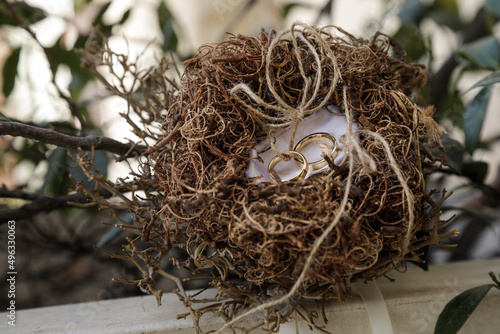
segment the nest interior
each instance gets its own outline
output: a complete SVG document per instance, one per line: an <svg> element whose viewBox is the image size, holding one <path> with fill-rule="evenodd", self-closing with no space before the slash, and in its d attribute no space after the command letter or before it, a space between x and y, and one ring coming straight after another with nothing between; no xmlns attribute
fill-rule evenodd
<svg viewBox="0 0 500 334"><path fill-rule="evenodd" d="M282 33L261 31L257 36L232 35L228 41L201 46L195 57L186 62L180 88L162 124L163 137L144 156L142 182L151 185L151 179L162 200L154 215L173 243L181 230L183 245L198 267L213 266L219 281L228 281L233 273L255 287L276 287L278 291L289 291L299 278L304 289L319 291L318 287L332 287L341 301L348 294L350 281L372 280L401 265L407 257L418 249L421 241L415 234L431 219L427 211L419 145L430 137L426 117L411 100L411 94L426 82L425 67L408 61L402 49L392 38L377 33L369 40L355 38L337 27L318 28L297 24ZM305 118L328 105L336 106L347 118L350 124L356 123L360 129L341 138L347 159L337 166L329 159L330 169L309 178L288 182L257 182L244 176L252 148L263 139L273 140L280 129L294 128Z"/></svg>

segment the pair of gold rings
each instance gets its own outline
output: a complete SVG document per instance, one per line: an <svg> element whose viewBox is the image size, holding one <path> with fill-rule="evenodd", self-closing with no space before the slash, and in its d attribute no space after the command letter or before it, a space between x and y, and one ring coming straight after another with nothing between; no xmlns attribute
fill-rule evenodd
<svg viewBox="0 0 500 334"><path fill-rule="evenodd" d="M306 158L301 152L309 143L314 142L318 143L327 140L331 142L333 147L331 153L334 153L337 148L337 140L329 134L322 132L314 133L307 136L302 139L295 145L294 150L281 153L281 155L276 155L270 162L268 166L268 175L274 180L276 180L274 173L275 173L274 168L280 161L289 161L293 159L301 164L301 169L299 173L292 178L288 179L282 179L281 182L294 181L305 177L309 171L313 172L321 169L327 166L328 162L325 158L309 163Z"/></svg>

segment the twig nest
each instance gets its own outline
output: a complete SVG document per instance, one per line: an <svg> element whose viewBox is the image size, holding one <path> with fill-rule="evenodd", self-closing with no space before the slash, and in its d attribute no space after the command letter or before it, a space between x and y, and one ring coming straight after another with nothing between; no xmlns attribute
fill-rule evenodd
<svg viewBox="0 0 500 334"><path fill-rule="evenodd" d="M187 62L178 101L171 106L164 124L165 138L148 154L145 166L151 168L156 187L163 197L162 208L155 214L162 217L165 230L185 233L184 245L198 267L215 267L217 286L222 286L235 274L254 285L288 292L299 279L303 290L311 294L334 286L341 300L348 292L349 281L375 279L402 263L419 245L415 234L430 217L424 214L426 207L419 143L431 121L424 119L409 96L426 82L424 66L408 62L398 43L378 32L369 40L358 39L337 28L319 28L297 24L282 33L260 31L258 36L233 35L228 41L201 46L195 57ZM327 128L320 131L333 136L338 145L335 151L325 142L320 155L326 162L317 173L285 181L276 173L274 178L248 176L249 165L262 158L255 148L265 142L273 156L287 158L278 141L287 132L285 146L289 152L305 137L299 126L326 110L343 119L344 131L336 135ZM288 160L300 166L300 159L289 153Z"/></svg>

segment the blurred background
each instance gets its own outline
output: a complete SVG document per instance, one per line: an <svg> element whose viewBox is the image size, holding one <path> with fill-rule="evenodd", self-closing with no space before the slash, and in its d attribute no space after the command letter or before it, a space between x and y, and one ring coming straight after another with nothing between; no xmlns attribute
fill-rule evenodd
<svg viewBox="0 0 500 334"><path fill-rule="evenodd" d="M156 65L162 57L173 57L182 72L182 61L191 58L201 44L215 42L228 38L228 33L257 35L260 28L281 30L296 21L319 25L335 25L358 37L370 38L377 30L394 37L403 47L411 60L428 66L428 84L412 98L421 106L434 105L437 111L435 117L446 132L442 140L443 146L452 150L443 166L425 166L433 171L427 187L452 190L454 194L443 209L445 217L458 216L447 228L459 228L462 234L448 243L458 243L458 248L431 247L426 255L430 264L500 257L500 221L497 216L500 206L500 131L499 88L495 84L500 81L500 2L496 0L265 0L112 0L0 1L0 87L0 121L13 120L48 128L72 135L102 135L124 142L137 139L120 113L126 112L127 102L110 94L81 63L76 51L84 46L95 25L108 36L110 46L115 52L127 54L141 69ZM0 140L0 265L0 291L6 287L6 239L9 214L19 214L16 224L17 307L24 308L106 299L143 294L136 286L113 282L110 278L133 279L139 275L133 263L112 258L104 252L93 249L95 244L112 253L120 253L125 235L112 225L118 220L96 208L45 208L27 214L26 206L46 198L61 198L75 189L73 178L90 189L93 184L87 180L80 168L67 154L67 149L20 137L2 136ZM137 168L137 161L117 162L110 152L97 151L95 157L98 170L113 182ZM172 286L166 281L158 284L166 292L171 292ZM130 214L122 211L120 220L131 221ZM2 292L0 299L2 306L6 296Z"/></svg>

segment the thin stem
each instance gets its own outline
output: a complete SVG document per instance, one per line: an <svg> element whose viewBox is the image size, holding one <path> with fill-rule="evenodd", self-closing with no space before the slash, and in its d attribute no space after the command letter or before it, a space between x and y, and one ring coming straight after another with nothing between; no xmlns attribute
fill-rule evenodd
<svg viewBox="0 0 500 334"><path fill-rule="evenodd" d="M91 197L81 192L79 192L69 195L57 196L53 197L26 192L19 189L9 190L4 186L0 188L0 198L18 198L20 199L31 200L31 202L24 205L17 209L0 210L0 225L5 223L10 220L18 220L29 219L38 213L54 211L55 210L74 206L77 204L89 203L92 199ZM112 196L112 193L102 189L99 193L102 198L108 198Z"/></svg>

